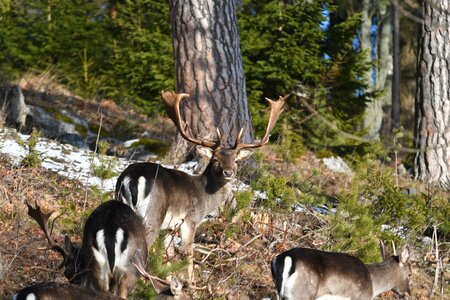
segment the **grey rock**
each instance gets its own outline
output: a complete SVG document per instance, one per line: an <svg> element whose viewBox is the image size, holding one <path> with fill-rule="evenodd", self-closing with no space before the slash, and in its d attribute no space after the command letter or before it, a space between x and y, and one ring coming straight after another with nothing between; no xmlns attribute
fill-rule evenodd
<svg viewBox="0 0 450 300"><path fill-rule="evenodd" d="M350 168L341 157L331 157L329 158L323 158L322 160L326 167L332 171L339 173L353 174Z"/></svg>
<svg viewBox="0 0 450 300"><path fill-rule="evenodd" d="M25 99L20 86L14 85L6 85L0 88L0 113L4 114L5 118L6 124L14 127L21 128L25 126L26 119L29 109L25 103Z"/></svg>

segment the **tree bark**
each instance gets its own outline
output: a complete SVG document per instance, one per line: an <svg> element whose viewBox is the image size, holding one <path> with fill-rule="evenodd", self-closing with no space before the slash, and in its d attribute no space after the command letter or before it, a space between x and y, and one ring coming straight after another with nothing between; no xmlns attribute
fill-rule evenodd
<svg viewBox="0 0 450 300"><path fill-rule="evenodd" d="M372 20L375 10L370 0L363 0L361 8L361 18L362 20L360 42L361 50L366 52L367 56L366 60L369 65L372 63L372 48L371 34ZM366 131L366 138L371 140L378 139L378 131L380 130L382 122L382 102L378 99L371 99L372 101L367 104L364 116L363 125ZM372 76L373 68L370 68L365 75L365 79L368 85L366 92L371 93L375 88ZM379 77L377 73L375 77Z"/></svg>
<svg viewBox="0 0 450 300"><path fill-rule="evenodd" d="M184 102L182 109L186 122L190 128L193 135L200 138L216 139L216 127L220 129L223 136L222 145L226 147L232 146L240 129L244 128L243 142L253 142L253 130L248 108L242 58L240 50L235 9L236 2L225 0L216 1L212 0L169 0L171 11L171 19L173 34L173 43L177 92L183 92L191 95L191 99ZM176 145L173 147L171 157L176 163L185 158L189 148L188 143L178 136Z"/></svg>
<svg viewBox="0 0 450 300"><path fill-rule="evenodd" d="M450 17L448 13L450 6L448 0L422 1L423 22L421 26L421 33L419 42L418 67L416 102L416 121L415 146L418 151L415 161L415 172L418 179L445 189L450 189L450 127L450 66L449 62L450 52Z"/></svg>
<svg viewBox="0 0 450 300"><path fill-rule="evenodd" d="M378 112L382 118L382 122L378 131L381 136L388 136L390 133L392 125L391 113L390 113L394 106L393 99L393 61L394 63L393 54L393 29L391 19L392 13L392 6L390 6L388 2L379 2L378 5L378 54L378 58L379 62L377 70L378 74L376 88L384 91L379 101L381 105L381 111Z"/></svg>
<svg viewBox="0 0 450 300"><path fill-rule="evenodd" d="M391 130L400 126L400 62L400 34L399 13L398 9L395 5L391 4L392 18L392 57L393 66L392 69L392 85L391 89L392 93L391 103L392 107L392 115L391 113L392 121L392 125Z"/></svg>

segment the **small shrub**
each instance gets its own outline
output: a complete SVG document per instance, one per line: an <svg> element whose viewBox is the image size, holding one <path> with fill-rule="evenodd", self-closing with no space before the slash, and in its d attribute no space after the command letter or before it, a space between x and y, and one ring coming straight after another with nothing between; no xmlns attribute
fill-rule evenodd
<svg viewBox="0 0 450 300"><path fill-rule="evenodd" d="M374 221L369 207L359 202L357 194L342 195L336 212L331 218L331 228L330 250L334 251L347 253L358 257L367 262L371 262L379 260L380 256L377 238L380 234L382 228Z"/></svg>
<svg viewBox="0 0 450 300"><path fill-rule="evenodd" d="M180 260L172 260L169 266L164 259L165 250L164 240L166 233L165 231L160 231L158 238L154 242L149 251L147 265L148 270L151 275L156 276L160 278L165 278L171 273L179 271L187 267L188 262L186 259ZM157 295L151 283L140 280L137 285L136 291L132 297L134 299L155 299Z"/></svg>
<svg viewBox="0 0 450 300"><path fill-rule="evenodd" d="M109 146L108 142L104 141L100 141L98 145L98 150L99 154L98 156L99 164L97 164L92 161L91 168L94 175L99 178L103 180L111 178L117 175L114 169L116 165L116 158L105 155Z"/></svg>
<svg viewBox="0 0 450 300"><path fill-rule="evenodd" d="M380 238L385 241L394 241L398 246L408 240L415 240L416 236L424 231L430 224L430 220L439 224L441 219L449 216L450 208L441 210L443 206L437 198L430 198L428 202L422 195L408 195L405 190L396 185L395 175L392 170L373 160L364 161L365 169L361 168L353 181L352 190L340 195L336 213L331 219L330 241L334 250L353 253L364 260L369 261L379 260L378 243L377 239ZM434 209L432 202L438 205L441 215Z"/></svg>
<svg viewBox="0 0 450 300"><path fill-rule="evenodd" d="M19 141L18 143L22 146L26 148L27 152L27 153L21 162L21 165L25 167L40 167L42 163L42 153L37 150L36 147L40 137L40 132L33 129L31 134L27 141Z"/></svg>

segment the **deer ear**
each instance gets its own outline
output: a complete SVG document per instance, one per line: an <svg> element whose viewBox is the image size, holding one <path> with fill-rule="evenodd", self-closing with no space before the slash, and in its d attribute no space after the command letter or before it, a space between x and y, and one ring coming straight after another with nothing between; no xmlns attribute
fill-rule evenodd
<svg viewBox="0 0 450 300"><path fill-rule="evenodd" d="M178 296L182 294L182 289L183 287L181 283L176 276L172 276L170 287L171 292L174 296Z"/></svg>
<svg viewBox="0 0 450 300"><path fill-rule="evenodd" d="M211 148L198 145L197 148L196 146L197 151L201 156L206 157L209 159L213 156L213 150Z"/></svg>
<svg viewBox="0 0 450 300"><path fill-rule="evenodd" d="M406 264L408 262L409 258L409 251L408 247L404 247L400 256L400 263L402 264Z"/></svg>
<svg viewBox="0 0 450 300"><path fill-rule="evenodd" d="M246 159L252 155L254 151L253 149L241 149L238 154L236 158L236 160L242 160Z"/></svg>

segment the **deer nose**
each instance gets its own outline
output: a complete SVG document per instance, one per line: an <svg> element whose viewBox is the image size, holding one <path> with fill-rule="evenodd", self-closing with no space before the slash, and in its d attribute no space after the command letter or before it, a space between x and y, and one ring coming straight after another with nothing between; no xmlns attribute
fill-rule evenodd
<svg viewBox="0 0 450 300"><path fill-rule="evenodd" d="M223 174L225 178L230 178L234 176L234 172L231 170L223 170Z"/></svg>

